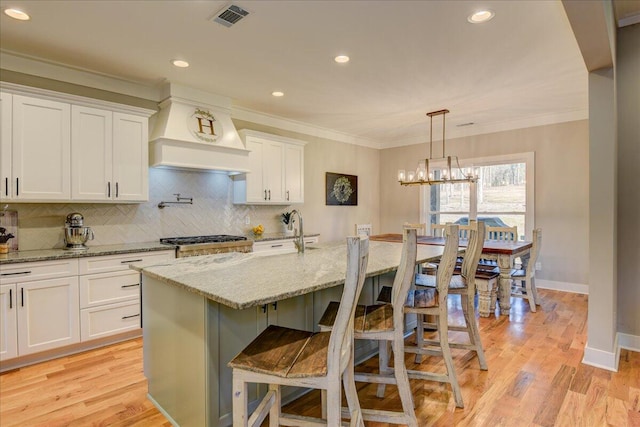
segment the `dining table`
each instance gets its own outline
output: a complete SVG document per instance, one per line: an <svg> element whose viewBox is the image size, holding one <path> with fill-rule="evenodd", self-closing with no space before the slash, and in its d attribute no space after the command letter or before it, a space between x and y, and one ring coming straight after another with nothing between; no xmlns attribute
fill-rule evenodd
<svg viewBox="0 0 640 427"><path fill-rule="evenodd" d="M519 257L522 263L522 268L526 269L528 263L533 242L529 241L509 241L485 240L483 246L482 255L482 259L495 260L499 269L498 290L499 306L501 315L510 315L511 281L511 273L514 268L514 261ZM417 243L423 245L431 245L444 246L445 242L445 237L427 236L418 236ZM392 242L402 242L402 234L389 233L370 236L370 240ZM466 248L468 241L467 239L460 239L459 243L460 247ZM484 299L491 296L487 295L483 295ZM491 289L485 289L486 292L491 292Z"/></svg>

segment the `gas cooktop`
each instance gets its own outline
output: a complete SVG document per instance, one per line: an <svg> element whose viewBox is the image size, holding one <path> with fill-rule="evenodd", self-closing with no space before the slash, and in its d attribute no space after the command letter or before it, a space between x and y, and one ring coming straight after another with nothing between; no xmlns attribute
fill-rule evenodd
<svg viewBox="0 0 640 427"><path fill-rule="evenodd" d="M207 243L212 243L231 242L247 240L247 238L243 236L223 235L208 235L206 236L197 236L179 237L161 238L159 242L164 244L179 245L200 244Z"/></svg>

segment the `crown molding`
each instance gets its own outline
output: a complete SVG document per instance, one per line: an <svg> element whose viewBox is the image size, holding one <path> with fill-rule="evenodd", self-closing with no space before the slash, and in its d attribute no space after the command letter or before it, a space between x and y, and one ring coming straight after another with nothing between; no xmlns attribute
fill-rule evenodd
<svg viewBox="0 0 640 427"><path fill-rule="evenodd" d="M140 82L123 79L119 77L77 67L73 67L60 63L0 49L0 63L2 69L68 83L122 94L158 102L161 101L161 88L159 84L150 85Z"/></svg>
<svg viewBox="0 0 640 427"><path fill-rule="evenodd" d="M380 149L382 145L381 142L364 138L306 123L280 117L241 107L236 106L232 108L232 118L251 122L267 126L275 127L281 129L336 141L371 148Z"/></svg>

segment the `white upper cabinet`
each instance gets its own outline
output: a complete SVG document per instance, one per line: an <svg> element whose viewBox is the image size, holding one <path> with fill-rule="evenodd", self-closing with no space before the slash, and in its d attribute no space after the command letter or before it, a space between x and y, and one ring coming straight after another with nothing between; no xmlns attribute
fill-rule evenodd
<svg viewBox="0 0 640 427"><path fill-rule="evenodd" d="M12 197L13 201L27 200L70 200L70 104L44 99L28 97L13 94L12 121Z"/></svg>
<svg viewBox="0 0 640 427"><path fill-rule="evenodd" d="M110 200L112 192L113 148L113 113L109 111L81 106L73 105L72 113L72 198L88 200Z"/></svg>
<svg viewBox="0 0 640 427"><path fill-rule="evenodd" d="M12 94L4 92L0 92L0 200L4 201L9 199L13 196L13 191L11 185L13 183L11 150L12 138Z"/></svg>
<svg viewBox="0 0 640 427"><path fill-rule="evenodd" d="M114 200L125 201L148 201L148 119L144 117L121 113L113 113L113 120L114 129L113 136L113 178L115 186Z"/></svg>
<svg viewBox="0 0 640 427"><path fill-rule="evenodd" d="M2 182L0 186L0 199L16 202L58 201L63 202L140 202L148 200L148 118L154 111L38 89L9 84L2 82L1 110L2 118L0 171Z"/></svg>
<svg viewBox="0 0 640 427"><path fill-rule="evenodd" d="M116 113L106 110L74 105L72 109L72 199L77 200L110 201L144 201L148 199L148 175L147 171L148 155L147 118L121 113Z"/></svg>
<svg viewBox="0 0 640 427"><path fill-rule="evenodd" d="M302 203L304 199L304 146L306 142L250 130L239 130L239 134L245 144L246 149L251 151L249 155L251 173L234 176L234 204L264 204L285 205L293 203Z"/></svg>

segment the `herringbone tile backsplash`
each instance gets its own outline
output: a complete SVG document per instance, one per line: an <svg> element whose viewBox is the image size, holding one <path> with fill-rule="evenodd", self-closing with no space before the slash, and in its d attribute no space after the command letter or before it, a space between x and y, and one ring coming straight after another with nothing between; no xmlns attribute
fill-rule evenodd
<svg viewBox="0 0 640 427"><path fill-rule="evenodd" d="M67 214L78 211L84 216L85 224L93 229L96 238L89 245L100 245L156 241L163 237L215 234L247 234L254 225L263 224L267 233L281 231L280 214L289 208L285 206L252 206L236 205L232 203L233 191L231 178L224 174L157 169L151 168L149 172L149 201L141 204L70 203L40 204L9 204L8 209L18 211L19 238L19 250L29 250L59 248L64 247L64 224ZM160 201L176 201L174 193L180 193L182 197L193 197L193 205L170 205L162 209L156 207ZM250 225L244 224L247 217L252 221Z"/></svg>

